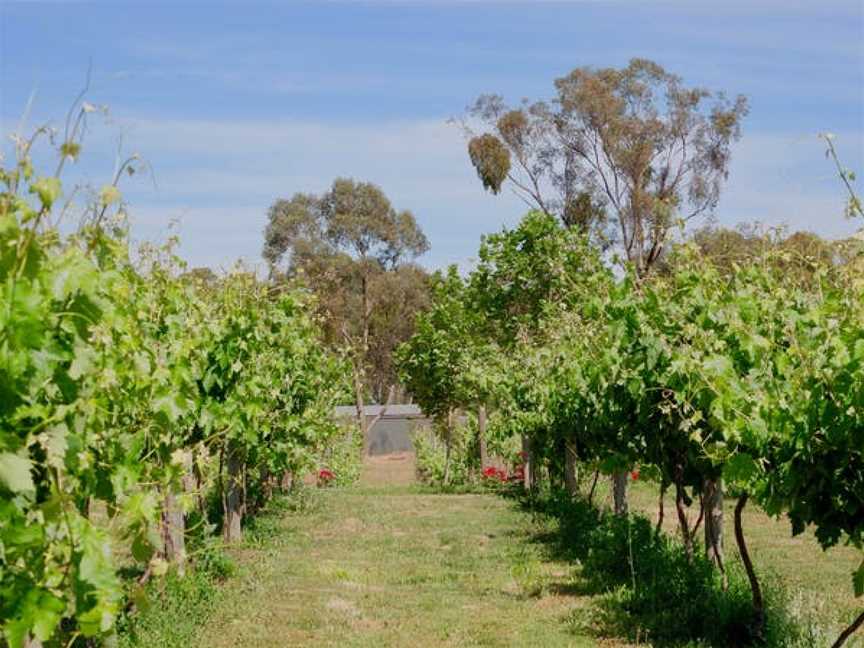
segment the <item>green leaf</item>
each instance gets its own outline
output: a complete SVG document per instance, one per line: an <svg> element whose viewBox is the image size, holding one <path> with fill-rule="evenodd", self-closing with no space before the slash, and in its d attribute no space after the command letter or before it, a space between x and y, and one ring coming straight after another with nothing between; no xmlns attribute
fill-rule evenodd
<svg viewBox="0 0 864 648"><path fill-rule="evenodd" d="M63 601L44 589L37 588L28 590L17 603L16 607L15 618L9 619L3 628L4 636L12 648L23 648L28 638L34 637L41 641L46 641L52 637L60 621L65 610L65 605Z"/></svg>
<svg viewBox="0 0 864 648"><path fill-rule="evenodd" d="M759 470L758 466L752 457L746 453L737 453L730 458L723 467L723 478L732 483L744 484L748 482Z"/></svg>
<svg viewBox="0 0 864 648"><path fill-rule="evenodd" d="M177 394L167 394L155 399L152 404L153 411L161 414L167 418L172 423L177 421L184 413L183 406L183 400L181 396Z"/></svg>
<svg viewBox="0 0 864 648"><path fill-rule="evenodd" d="M61 183L59 179L54 177L40 178L30 186L30 192L38 195L44 209L49 211L61 193Z"/></svg>
<svg viewBox="0 0 864 648"><path fill-rule="evenodd" d="M71 364L68 372L70 377L74 380L78 380L92 369L96 354L92 347L81 344L75 347L74 358Z"/></svg>
<svg viewBox="0 0 864 648"><path fill-rule="evenodd" d="M720 376L731 372L732 368L732 364L728 357L716 355L708 358L703 364L705 371L710 375Z"/></svg>
<svg viewBox="0 0 864 648"><path fill-rule="evenodd" d="M147 534L142 532L143 533L136 534L131 545L131 551L134 559L142 563L148 562L155 553L155 549L150 542Z"/></svg>
<svg viewBox="0 0 864 648"><path fill-rule="evenodd" d="M0 453L0 482L2 482L14 493L32 492L36 490L32 479L31 470L32 465L30 459L24 456L7 452Z"/></svg>
<svg viewBox="0 0 864 648"><path fill-rule="evenodd" d="M855 342L853 356L856 360L860 361L864 361L864 339L860 339Z"/></svg>
<svg viewBox="0 0 864 648"><path fill-rule="evenodd" d="M47 463L51 466L57 468L63 468L65 456L68 446L67 440L68 430L67 425L61 424L50 427L40 435L40 443L46 452L47 458Z"/></svg>
<svg viewBox="0 0 864 648"><path fill-rule="evenodd" d="M120 201L122 196L118 188L113 185L104 185L100 191L99 196L100 203L106 206L113 204Z"/></svg>
<svg viewBox="0 0 864 648"><path fill-rule="evenodd" d="M35 615L33 626L33 634L41 641L46 641L50 639L59 624L65 611L65 605L63 601L55 596L48 592L43 592L39 598L38 609Z"/></svg>

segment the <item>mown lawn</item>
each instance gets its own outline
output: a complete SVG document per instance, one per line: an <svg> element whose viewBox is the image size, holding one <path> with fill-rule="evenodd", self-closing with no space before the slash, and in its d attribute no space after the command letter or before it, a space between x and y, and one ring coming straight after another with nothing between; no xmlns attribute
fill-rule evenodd
<svg viewBox="0 0 864 648"><path fill-rule="evenodd" d="M283 516L261 549L246 549L242 558L246 571L219 603L198 642L199 646L594 646L597 640L573 634L566 620L573 608L587 605L588 599L573 593L573 567L544 558L542 547L531 541L537 529L530 516L502 499L485 495L435 495L405 485L321 492L312 514Z"/></svg>
<svg viewBox="0 0 864 648"><path fill-rule="evenodd" d="M124 646L162 645L192 647L279 646L550 646L626 646L625 640L608 636L596 612L603 598L591 593L577 565L565 563L554 549L555 523L520 509L516 502L490 494L441 495L414 484L410 457L370 462L360 488L312 490L310 509L300 512L276 507L257 520L244 545L231 551L240 570L215 590L210 584L196 590L193 606L179 599L166 614L153 615L140 639L122 642ZM771 519L754 507L746 513L745 527L756 564L769 581L772 573L789 587L793 605L823 618L831 639L862 605L852 597L850 577L857 553L842 546L823 553L810 533L792 539L787 521ZM658 493L651 484L639 481L631 491L631 507L655 519ZM727 524L727 559L733 559L732 505L729 501ZM677 533L673 504L667 497L666 531ZM595 494L601 505L610 497L604 480ZM847 645L864 646L860 636Z"/></svg>

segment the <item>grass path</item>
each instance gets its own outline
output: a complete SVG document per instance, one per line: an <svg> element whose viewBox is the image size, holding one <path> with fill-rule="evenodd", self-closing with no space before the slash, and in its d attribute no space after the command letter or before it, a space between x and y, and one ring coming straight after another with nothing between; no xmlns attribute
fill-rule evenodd
<svg viewBox="0 0 864 648"><path fill-rule="evenodd" d="M273 510L257 518L245 544L232 550L241 571L191 609L178 599L164 615L151 618L148 628L156 630L122 646L166 645L197 648L308 646L325 647L481 646L500 647L627 646L623 640L606 638L611 634L598 617L598 596L591 597L577 566L557 559L550 537L550 520L537 520L510 501L493 495L440 495L415 485L411 454L367 459L359 488L313 490L311 511ZM745 523L758 564L801 589L792 604L820 610L820 618L837 626L828 633L834 638L860 604L849 594L848 571L857 555L851 549L837 548L827 554L819 551L812 537L790 538L788 528L755 509L747 512ZM656 494L648 484L634 484L631 505L652 517L656 515ZM667 514L668 532L676 531Z"/></svg>
<svg viewBox="0 0 864 648"><path fill-rule="evenodd" d="M244 549L244 572L216 608L198 642L201 647L268 646L545 646L597 646L596 640L575 635L566 620L573 610L587 603L572 591L571 566L544 558L541 549L530 540L535 527L528 514L514 509L503 499L482 495L431 495L407 485L372 486L368 484L358 489L322 491L311 514L276 516L261 549Z"/></svg>

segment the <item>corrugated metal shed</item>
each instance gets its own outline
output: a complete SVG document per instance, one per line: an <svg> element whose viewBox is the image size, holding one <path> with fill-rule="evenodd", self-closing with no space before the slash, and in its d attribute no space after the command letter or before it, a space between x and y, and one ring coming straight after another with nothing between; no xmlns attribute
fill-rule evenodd
<svg viewBox="0 0 864 648"><path fill-rule="evenodd" d="M378 421L370 431L366 446L369 455L383 455L398 452L410 452L414 450L412 440L413 433L418 427L428 425L430 421L418 406L405 404L384 406L379 404L364 405L364 412L369 423L386 409ZM344 405L335 407L335 418L344 420L356 418L356 406L350 405Z"/></svg>

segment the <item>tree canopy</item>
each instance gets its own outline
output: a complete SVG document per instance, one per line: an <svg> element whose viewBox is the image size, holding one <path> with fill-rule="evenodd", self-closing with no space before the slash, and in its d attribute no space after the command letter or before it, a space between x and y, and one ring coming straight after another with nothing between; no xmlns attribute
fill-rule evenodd
<svg viewBox="0 0 864 648"><path fill-rule="evenodd" d="M676 223L709 212L717 205L722 185L728 173L732 142L740 136L740 124L748 109L743 95L730 102L723 93L686 87L680 78L650 60L634 59L624 69L580 67L555 81L555 95L550 101L524 101L520 107L509 107L500 95L481 95L469 110L469 118L482 124L485 132L473 135L468 144L469 156L485 188L497 194L506 182L530 205L559 218L566 226L580 229L600 241L617 243L626 260L632 262L639 276L647 272L662 253L669 231Z"/></svg>
<svg viewBox="0 0 864 648"><path fill-rule="evenodd" d="M395 209L381 188L371 183L339 178L321 195L298 193L288 199L277 199L269 209L263 253L274 275L306 285L315 293L329 343L334 346L350 345L358 379L367 395L382 403L397 380L391 352L413 332L413 313L424 309L428 302L428 277L426 272L411 261L429 249L428 240L411 212Z"/></svg>

